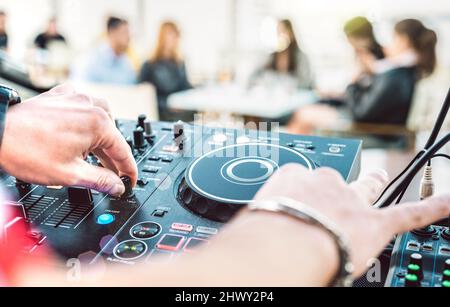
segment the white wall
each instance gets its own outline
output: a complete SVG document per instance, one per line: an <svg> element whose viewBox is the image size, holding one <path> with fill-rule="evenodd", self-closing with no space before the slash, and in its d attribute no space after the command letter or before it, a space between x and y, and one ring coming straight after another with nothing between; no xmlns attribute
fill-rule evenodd
<svg viewBox="0 0 450 307"><path fill-rule="evenodd" d="M11 39L11 52L18 57L23 56L34 35L44 27L47 19L53 14L52 3L56 3L62 31L66 36L77 53L82 53L91 47L103 33L105 17L110 14L117 14L130 20L135 38L133 44L143 58L147 57L153 47L159 23L166 19L173 19L179 23L183 34L183 48L191 74L209 77L216 75L219 71L233 67L236 61L237 71L247 75L267 52L261 39L261 25L271 17L291 17L297 26L299 37L303 47L309 54L316 69L320 85L332 87L345 83L351 72L347 69L352 60L352 54L342 34L342 24L349 18L358 14L365 15L374 20L381 42L388 42L390 35L389 30L395 21L404 17L418 17L431 27L438 30L441 65L450 71L450 4L449 0L307 0L0 0L0 9L6 9L9 14L9 27Z"/></svg>

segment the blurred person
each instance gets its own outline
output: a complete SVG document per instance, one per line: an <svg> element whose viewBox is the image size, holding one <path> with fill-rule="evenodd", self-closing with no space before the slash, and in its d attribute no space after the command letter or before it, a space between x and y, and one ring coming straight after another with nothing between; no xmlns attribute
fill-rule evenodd
<svg viewBox="0 0 450 307"><path fill-rule="evenodd" d="M8 36L6 26L7 17L6 12L2 11L0 11L0 50L6 50L8 47Z"/></svg>
<svg viewBox="0 0 450 307"><path fill-rule="evenodd" d="M380 60L384 58L385 54L382 46L378 42L375 36L373 26L370 21L366 17L358 16L346 22L344 26L344 32L346 35L348 41L355 51L357 57L359 51L365 52L367 51L371 53L376 59Z"/></svg>
<svg viewBox="0 0 450 307"><path fill-rule="evenodd" d="M57 42L66 43L66 40L64 36L59 33L58 28L58 23L56 17L54 17L49 20L46 31L42 33L41 33L35 38L34 43L35 46L40 49L48 49L49 45L53 42Z"/></svg>
<svg viewBox="0 0 450 307"><path fill-rule="evenodd" d="M369 50L361 51L359 55L361 64L361 74L372 75L371 81L367 83L361 82L357 77L354 82L348 86L345 96L345 105L340 112L336 108L323 104L317 104L304 107L297 112L292 121L289 128L291 132L303 134L311 134L315 128L331 127L342 116L349 117L355 122L378 124L406 125L413 98L416 83L421 79L427 77L433 73L436 65L436 52L437 36L434 31L424 26L418 19L406 19L395 24L392 44L384 50L386 57L380 60Z"/></svg>
<svg viewBox="0 0 450 307"><path fill-rule="evenodd" d="M357 16L346 22L343 29L348 42L351 46L355 55L356 67L352 83L365 83L366 85L370 83L373 75L373 73L369 73L361 69L362 65L362 59L368 51L372 56L378 60L381 60L385 58L385 54L383 48L376 39L372 23L366 18L361 16ZM335 106L342 106L345 102L345 91L340 92L321 92L320 95L322 99L320 102Z"/></svg>
<svg viewBox="0 0 450 307"><path fill-rule="evenodd" d="M271 55L267 65L258 71L256 73L252 78L251 83L256 83L259 78L264 78L266 74L274 75L280 80L285 80L286 75L293 80L296 87L306 89L312 89L314 86L314 80L312 71L308 57L301 49L295 34L294 28L292 22L286 19L279 21L277 30L278 32L278 42L277 51Z"/></svg>
<svg viewBox="0 0 450 307"><path fill-rule="evenodd" d="M136 83L136 74L131 61L127 54L130 43L130 31L128 21L117 17L109 17L106 24L107 35L106 42L104 43L90 55L81 72L81 79L88 82L97 83L114 84L131 85Z"/></svg>
<svg viewBox="0 0 450 307"><path fill-rule="evenodd" d="M193 121L193 116L192 112L184 112L169 109L167 105L167 99L169 95L192 88L187 76L186 66L179 50L180 38L181 34L177 25L174 22L168 21L162 24L160 28L156 47L154 53L149 60L144 63L141 69L138 81L142 83L147 82L155 86L158 98L158 107L161 120L170 121L180 120L189 121Z"/></svg>

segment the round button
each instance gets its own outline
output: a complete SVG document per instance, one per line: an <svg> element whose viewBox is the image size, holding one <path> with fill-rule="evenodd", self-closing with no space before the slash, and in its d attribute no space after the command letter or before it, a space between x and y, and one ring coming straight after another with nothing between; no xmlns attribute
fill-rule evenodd
<svg viewBox="0 0 450 307"><path fill-rule="evenodd" d="M107 214L103 214L99 216L98 216L97 220L97 224L102 225L107 225L113 223L115 221L115 217L111 214L105 213Z"/></svg>
<svg viewBox="0 0 450 307"><path fill-rule="evenodd" d="M329 152L332 153L337 154L341 152L341 148L337 146L330 146L329 148Z"/></svg>
<svg viewBox="0 0 450 307"><path fill-rule="evenodd" d="M264 159L259 157L257 158L241 158L233 160L224 165L221 171L222 176L227 180L233 183L240 184L259 184L263 183L268 180L278 167L278 165L273 161L269 159Z"/></svg>
<svg viewBox="0 0 450 307"><path fill-rule="evenodd" d="M161 227L159 224L151 222L146 222L138 224L131 228L130 233L131 236L137 239L144 239L144 240L152 238L156 236L160 233L161 229Z"/></svg>
<svg viewBox="0 0 450 307"><path fill-rule="evenodd" d="M135 240L131 240L129 241L125 241L117 245L114 249L114 254L117 258L125 260L134 260L139 258L144 255L147 249L147 245L143 242Z"/></svg>

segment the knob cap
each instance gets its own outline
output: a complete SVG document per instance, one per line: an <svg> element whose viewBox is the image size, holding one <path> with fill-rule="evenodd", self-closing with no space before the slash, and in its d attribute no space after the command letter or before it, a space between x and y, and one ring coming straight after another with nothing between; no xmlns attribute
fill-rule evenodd
<svg viewBox="0 0 450 307"><path fill-rule="evenodd" d="M152 125L150 120L145 120L144 125L144 131L146 136L153 136L153 134Z"/></svg>
<svg viewBox="0 0 450 307"><path fill-rule="evenodd" d="M414 264L417 265L422 266L423 262L423 258L421 254L417 253L414 253L410 255L409 262L410 264Z"/></svg>
<svg viewBox="0 0 450 307"><path fill-rule="evenodd" d="M134 147L140 149L138 148L143 148L145 145L145 141L144 132L143 128L139 127L133 132L134 142Z"/></svg>
<svg viewBox="0 0 450 307"><path fill-rule="evenodd" d="M450 258L448 259L444 262L444 269L446 270L450 270Z"/></svg>
<svg viewBox="0 0 450 307"><path fill-rule="evenodd" d="M184 135L184 123L182 121L178 121L178 122L174 124L173 130L174 134L174 139L182 138Z"/></svg>
<svg viewBox="0 0 450 307"><path fill-rule="evenodd" d="M89 189L78 187L69 187L68 190L68 198L70 203L73 204L92 204L93 200L93 198L91 190Z"/></svg>
<svg viewBox="0 0 450 307"><path fill-rule="evenodd" d="M142 114L143 115L139 115L138 120L138 125L136 126L143 128L141 129L145 129L145 122L147 118L146 115Z"/></svg>
<svg viewBox="0 0 450 307"><path fill-rule="evenodd" d="M134 196L134 191L133 193L131 178L127 176L122 176L121 179L125 187L125 191L123 195L122 196L123 199L130 198Z"/></svg>
<svg viewBox="0 0 450 307"><path fill-rule="evenodd" d="M420 287L421 285L420 281L418 276L413 274L407 274L405 278L405 287Z"/></svg>

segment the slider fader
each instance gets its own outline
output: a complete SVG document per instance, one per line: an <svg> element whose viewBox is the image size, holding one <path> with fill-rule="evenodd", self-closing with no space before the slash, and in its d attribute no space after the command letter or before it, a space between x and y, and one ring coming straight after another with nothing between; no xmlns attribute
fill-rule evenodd
<svg viewBox="0 0 450 307"><path fill-rule="evenodd" d="M335 168L348 181L355 180L359 174L361 141L355 140L310 137L249 130L220 129L179 123L150 122L143 115L136 121L115 121L131 148L139 169L137 187L131 188L130 178L122 177L127 190L122 197L116 198L80 187L52 187L38 186L23 182L6 174L2 177L11 201L18 207L30 225L30 235L33 239L27 252L34 252L42 245L48 246L64 259L78 258L87 255L92 262L102 259L112 262L131 264L138 262L152 261L155 257L166 257L170 259L175 253L195 253L198 246L208 244L209 240L221 231L221 226L232 218L237 211L251 201L258 189L283 165L289 163L298 163L311 170L325 166ZM95 164L100 164L93 155L89 155L88 162Z"/></svg>

